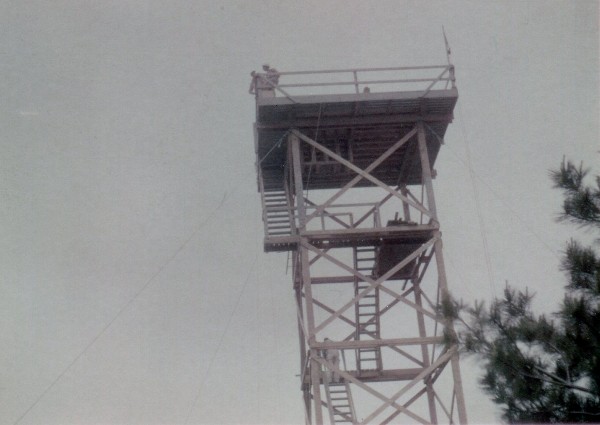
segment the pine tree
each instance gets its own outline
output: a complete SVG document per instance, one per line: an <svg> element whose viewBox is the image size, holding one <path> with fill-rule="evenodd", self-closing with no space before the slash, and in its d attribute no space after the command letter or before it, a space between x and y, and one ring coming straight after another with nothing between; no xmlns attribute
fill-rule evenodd
<svg viewBox="0 0 600 425"><path fill-rule="evenodd" d="M469 306L449 298L442 302L443 315L454 321L457 331L452 335L445 335L448 340L457 341L463 352L474 355L483 361L484 373L480 381L482 387L502 409L504 419L510 423L563 423L567 422L600 423L600 256L593 247L585 246L572 239L567 245L561 267L567 277L566 293L559 310L549 316L534 314L531 309L532 294L506 286L503 298L494 300L488 308L481 301ZM555 187L562 190L564 196L563 211L559 219L597 232L600 228L600 176L596 176L596 187L586 186L584 182L588 172L564 160L559 169L550 172Z"/></svg>

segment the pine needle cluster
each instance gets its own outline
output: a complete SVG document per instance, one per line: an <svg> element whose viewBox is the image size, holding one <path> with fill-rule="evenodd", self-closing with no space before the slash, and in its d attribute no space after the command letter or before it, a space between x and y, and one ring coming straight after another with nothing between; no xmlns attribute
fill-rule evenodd
<svg viewBox="0 0 600 425"><path fill-rule="evenodd" d="M567 276L566 292L559 310L547 316L533 314L531 307L533 295L507 286L502 297L494 300L488 307L482 302L476 302L471 306L449 298L442 301L442 312L446 318L453 321L456 329L455 334L447 336L448 342L458 342L462 352L473 355L482 360L485 372L480 381L482 387L502 409L504 419L510 423L600 423L600 256L594 246L585 246L572 239L565 249L561 268ZM559 169L550 172L555 187L563 191L564 201L560 220L586 227L595 232L600 231L600 176L595 177L595 187L585 185L585 181L588 171L564 160Z"/></svg>

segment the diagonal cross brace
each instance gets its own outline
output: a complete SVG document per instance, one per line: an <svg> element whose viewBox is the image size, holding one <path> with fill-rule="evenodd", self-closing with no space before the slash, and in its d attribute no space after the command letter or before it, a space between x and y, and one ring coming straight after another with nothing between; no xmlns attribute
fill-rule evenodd
<svg viewBox="0 0 600 425"><path fill-rule="evenodd" d="M407 407L422 396L427 390L427 388L423 388L420 390L414 395L408 401L403 404L403 406ZM385 420L380 423L380 425L385 425L389 424L391 420L392 420L401 413L403 413L401 411L397 411L388 416Z"/></svg>
<svg viewBox="0 0 600 425"><path fill-rule="evenodd" d="M369 386L345 371L340 369L330 362L318 356L312 358L326 368L334 372L345 379L347 382L351 382L372 395L383 401L386 408L391 405L396 409L401 411L421 423L428 424L429 422L409 410L405 407L397 403L395 399L390 398ZM418 376L424 376L435 371L430 367L419 374ZM412 383L416 379L413 379ZM431 371L427 370L432 369Z"/></svg>
<svg viewBox="0 0 600 425"><path fill-rule="evenodd" d="M414 286L409 289L401 294L399 298L397 298L392 301L384 308L380 312L380 317L391 309L391 308L404 299L411 293L414 291ZM389 347L394 351L413 362L420 366L424 366L423 361L416 358L410 354L403 350L394 346ZM354 339L355 333L354 331L349 334L342 340L347 341ZM374 317L366 321L366 324L373 323L375 319ZM383 338L372 338L375 340L383 340ZM382 284L379 288L383 288ZM342 319L345 316L341 316Z"/></svg>
<svg viewBox="0 0 600 425"><path fill-rule="evenodd" d="M313 296L312 300L315 305L321 308L331 314L332 314L336 313L334 309L319 301ZM339 318L348 324L353 327L357 326L356 322L355 322L350 319L349 319L343 315L340 315ZM304 295L303 293L303 297L305 297Z"/></svg>
<svg viewBox="0 0 600 425"><path fill-rule="evenodd" d="M397 299L401 297L398 293L380 285L395 273L402 268L432 245L439 239L439 234L428 241L383 275L379 279L374 280L353 269L335 258L321 251L305 241L301 242L302 246L320 255L371 285L339 309L331 316L314 329L315 334L321 330L338 317L345 311L365 296L378 287L385 292ZM402 302L409 305L435 320L439 320L437 316L407 300L402 298Z"/></svg>
<svg viewBox="0 0 600 425"><path fill-rule="evenodd" d="M326 208L345 193L349 189L355 185L363 178L370 181L384 190L393 195L417 209L434 220L432 213L421 205L414 202L400 193L394 190L387 185L371 175L370 172L378 166L418 132L416 127L391 147L368 167L364 170L361 169L329 149L314 141L297 130L290 131L299 138L332 158L358 174L358 175L332 196L325 203L321 205L312 213L306 217L306 223L322 212Z"/></svg>
<svg viewBox="0 0 600 425"><path fill-rule="evenodd" d="M401 295L382 285L388 278L415 258L423 251L427 249L431 244L435 243L435 237L427 242L410 255L387 272L376 281L366 276L355 270L333 257L321 251L309 244L302 244L309 249L324 257L335 264L356 276L362 280L372 285L360 293L345 305L337 310L335 314L331 316L319 325L315 330L315 334L321 330L334 320L340 316L345 310L349 308L373 290L378 287L383 291L407 305L421 312L434 320L439 321L437 316L406 299Z"/></svg>
<svg viewBox="0 0 600 425"><path fill-rule="evenodd" d="M396 407L395 401L407 392L418 383L418 382L434 372L440 367L447 363L456 352L456 347L453 347L420 373L411 381L400 390L393 395L383 404L370 415L363 420L360 425L368 424L389 406Z"/></svg>

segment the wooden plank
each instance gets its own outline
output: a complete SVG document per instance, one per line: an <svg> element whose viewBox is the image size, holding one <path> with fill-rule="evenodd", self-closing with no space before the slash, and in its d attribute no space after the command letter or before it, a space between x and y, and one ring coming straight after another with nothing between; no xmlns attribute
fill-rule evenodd
<svg viewBox="0 0 600 425"><path fill-rule="evenodd" d="M293 133L289 135L289 142L291 146L291 150L293 166L294 184L294 190L296 198L296 208L298 213L299 227L300 231L305 228L306 220L306 211L303 196L303 191L301 157L300 142L297 136Z"/></svg>
<svg viewBox="0 0 600 425"><path fill-rule="evenodd" d="M347 117L342 116L322 117L319 124L319 128L355 127L369 125L381 126L385 125L396 124L416 123L418 121L450 123L453 121L453 114L397 114L357 116ZM268 122L259 122L255 125L260 130L272 130L277 129L282 130L286 130L290 128L315 128L317 124L315 118L310 117L306 118L298 118L286 120L280 120Z"/></svg>
<svg viewBox="0 0 600 425"><path fill-rule="evenodd" d="M426 189L428 205L428 209L430 212L429 216L437 221L437 210L433 191L431 167L428 154L426 137L423 122L419 122L417 126L418 130L418 138L419 150L421 162L421 166L424 184Z"/></svg>
<svg viewBox="0 0 600 425"><path fill-rule="evenodd" d="M312 95L294 95L294 101L284 97L263 97L257 99L256 104L259 109L266 106L287 105L313 105L335 103L342 103L346 102L351 103L358 101L368 102L385 101L390 99L401 101L413 101L422 98L425 90L416 90L412 91L380 92L367 94L361 93L332 94ZM442 89L430 90L424 99L448 99L452 110L458 96L458 91L455 87L448 89Z"/></svg>
<svg viewBox="0 0 600 425"><path fill-rule="evenodd" d="M322 350L330 348L347 349L370 348L376 348L390 346L407 346L427 344L440 344L444 342L444 336L430 336L428 337L416 337L400 338L384 339L362 340L338 341L320 342L316 342L311 345L311 348Z"/></svg>
<svg viewBox="0 0 600 425"><path fill-rule="evenodd" d="M398 239L426 239L431 237L432 233L438 231L439 228L437 224L431 225L400 225L372 228L319 230L315 231L301 231L299 236L305 237L312 241L323 240L329 240L342 239L350 237L359 238L368 238L373 237L377 238Z"/></svg>

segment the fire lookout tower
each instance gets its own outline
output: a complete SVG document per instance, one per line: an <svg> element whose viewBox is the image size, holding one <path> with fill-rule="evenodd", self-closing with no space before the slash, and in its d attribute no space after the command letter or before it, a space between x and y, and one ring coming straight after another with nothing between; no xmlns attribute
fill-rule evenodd
<svg viewBox="0 0 600 425"><path fill-rule="evenodd" d="M253 73L252 91L256 98L255 151L264 226L264 248L266 252L288 252L296 301L300 344L300 373L307 424L340 423L359 424L412 422L427 423L467 423L457 348L444 343L443 330L452 331L436 309L447 290L441 235L432 182L436 174L433 167L458 98L453 65L439 66L287 72L278 72L265 66L265 73Z"/></svg>

